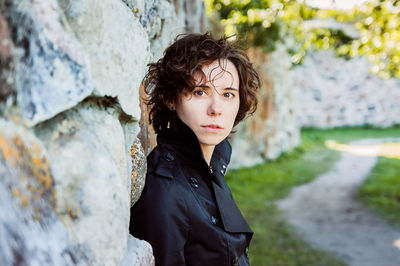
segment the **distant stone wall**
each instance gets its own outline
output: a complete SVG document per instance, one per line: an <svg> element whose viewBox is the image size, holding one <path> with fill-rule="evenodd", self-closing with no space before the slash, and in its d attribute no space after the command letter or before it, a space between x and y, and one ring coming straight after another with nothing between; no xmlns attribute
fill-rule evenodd
<svg viewBox="0 0 400 266"><path fill-rule="evenodd" d="M277 50L269 54L265 54L259 49L250 48L247 52L251 61L255 66L262 80L263 85L258 93L258 107L255 113L235 128L237 132L231 135L231 142L233 147L233 151L231 161L231 167L236 168L243 166L249 166L263 162L267 159L273 159L278 157L283 152L292 149L300 144L300 129L298 126L296 118L297 114L297 97L290 68L291 64L290 57L285 51L284 46L279 46Z"/></svg>
<svg viewBox="0 0 400 266"><path fill-rule="evenodd" d="M0 222L0 260L2 265L153 265L154 261L150 245L129 235L129 210L133 202L137 200L143 187L146 168L145 153L137 137L141 115L139 103L140 84L146 70L146 64L159 58L164 50L178 33L190 31L197 32L204 31L206 21L203 3L199 0L185 1L147 0L104 0L100 1L78 0L2 0L0 4Z"/></svg>
<svg viewBox="0 0 400 266"><path fill-rule="evenodd" d="M298 107L298 123L300 127L311 127L326 128L340 126L351 126L368 124L381 127L386 127L400 123L400 80L395 78L384 80L375 75L370 73L369 69L371 65L364 56L346 61L345 59L336 57L333 51L315 51L308 54L303 65L295 68L293 72L294 81L298 96L297 101Z"/></svg>
<svg viewBox="0 0 400 266"><path fill-rule="evenodd" d="M341 126L371 125L385 127L400 123L400 80L395 78L384 80L371 73L369 69L371 65L366 58L362 57L348 60L335 56L334 52L325 50L315 51L310 50L303 64L291 69L290 57L285 50L284 45L280 45L277 50L269 54L263 54L260 50L252 48L248 50L248 54L255 65L264 82L259 94L259 101L258 108L255 114L236 127L237 133L231 135L231 141L233 148L231 167L235 168L252 165L263 162L267 159L274 159L280 156L282 152L289 151L300 144L300 128L305 127L327 128Z"/></svg>

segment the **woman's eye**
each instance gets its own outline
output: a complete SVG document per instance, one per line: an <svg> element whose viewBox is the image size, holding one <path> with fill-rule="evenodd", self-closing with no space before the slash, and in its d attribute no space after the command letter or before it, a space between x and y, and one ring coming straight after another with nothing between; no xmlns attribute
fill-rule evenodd
<svg viewBox="0 0 400 266"><path fill-rule="evenodd" d="M223 95L225 96L223 97L229 98L233 98L235 95L233 93L229 92L225 92Z"/></svg>
<svg viewBox="0 0 400 266"><path fill-rule="evenodd" d="M198 96L202 96L205 95L205 91L201 90L198 90L194 91L194 94Z"/></svg>

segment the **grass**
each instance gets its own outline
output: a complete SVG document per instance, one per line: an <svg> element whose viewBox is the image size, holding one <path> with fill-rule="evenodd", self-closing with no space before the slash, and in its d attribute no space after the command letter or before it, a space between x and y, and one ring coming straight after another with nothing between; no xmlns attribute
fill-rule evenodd
<svg viewBox="0 0 400 266"><path fill-rule="evenodd" d="M361 201L366 205L380 214L388 220L392 224L398 228L400 228L400 160L391 158L379 157L378 162L372 170L366 181L360 189L358 196Z"/></svg>
<svg viewBox="0 0 400 266"><path fill-rule="evenodd" d="M368 127L352 127L323 130L307 129L302 130L302 144L292 151L284 153L277 159L249 168L243 168L230 171L226 177L235 199L251 227L255 233L250 248L250 261L253 266L260 265L294 265L298 266L305 265L331 266L346 265L332 254L313 248L300 238L298 234L284 221L273 202L286 196L292 187L311 181L317 176L330 170L339 158L340 152L326 148L324 142L329 139L343 143L362 138L370 138L394 136L400 136L400 125L387 129Z"/></svg>

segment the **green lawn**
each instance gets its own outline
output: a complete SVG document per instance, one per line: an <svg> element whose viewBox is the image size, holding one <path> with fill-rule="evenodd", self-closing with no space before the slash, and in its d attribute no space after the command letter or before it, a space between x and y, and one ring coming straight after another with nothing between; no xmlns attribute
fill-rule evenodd
<svg viewBox="0 0 400 266"><path fill-rule="evenodd" d="M363 202L372 209L379 213L395 226L400 228L400 160L382 157L380 157L377 163L371 172L366 181L361 188L358 195L362 202Z"/></svg>
<svg viewBox="0 0 400 266"><path fill-rule="evenodd" d="M285 153L277 159L249 168L243 168L229 172L226 178L238 205L255 233L250 248L250 261L253 266L258 265L328 265L346 265L331 254L312 248L300 238L288 224L282 219L274 201L283 198L289 193L291 188L300 184L310 181L318 175L330 170L339 157L339 152L326 148L324 144L325 140L335 140L341 143L345 143L355 139L379 137L400 136L400 126L387 129L382 129L367 127L339 128L326 130L302 129L302 144L293 151Z"/></svg>

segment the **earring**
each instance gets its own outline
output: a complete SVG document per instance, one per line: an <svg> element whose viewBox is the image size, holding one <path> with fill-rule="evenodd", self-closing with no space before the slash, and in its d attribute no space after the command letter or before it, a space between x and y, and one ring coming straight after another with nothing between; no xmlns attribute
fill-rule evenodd
<svg viewBox="0 0 400 266"><path fill-rule="evenodd" d="M171 106L170 109L171 111L175 111L175 107L173 106Z"/></svg>

